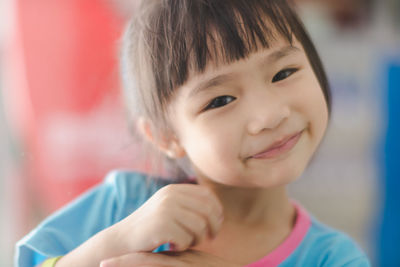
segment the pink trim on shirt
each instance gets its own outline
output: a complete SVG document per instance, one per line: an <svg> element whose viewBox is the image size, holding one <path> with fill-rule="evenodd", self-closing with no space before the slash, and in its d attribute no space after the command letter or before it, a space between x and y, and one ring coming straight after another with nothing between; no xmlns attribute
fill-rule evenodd
<svg viewBox="0 0 400 267"><path fill-rule="evenodd" d="M295 224L292 231L289 236L285 239L283 243L281 244L274 250L266 256L258 261L250 264L245 267L272 267L277 266L283 262L288 256L290 256L299 245L304 238L307 232L311 225L311 220L309 215L306 210L296 203L292 202L296 210L296 219Z"/></svg>

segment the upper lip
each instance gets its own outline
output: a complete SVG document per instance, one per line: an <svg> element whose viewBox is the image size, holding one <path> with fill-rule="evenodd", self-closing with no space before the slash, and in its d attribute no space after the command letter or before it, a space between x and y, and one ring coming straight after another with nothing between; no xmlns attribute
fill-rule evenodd
<svg viewBox="0 0 400 267"><path fill-rule="evenodd" d="M271 144L264 149L256 153L255 153L248 157L249 158L256 156L263 153L268 152L268 151L281 146L287 142L289 140L295 136L296 136L302 132L304 130L300 130L302 131L295 132L280 138L276 141Z"/></svg>

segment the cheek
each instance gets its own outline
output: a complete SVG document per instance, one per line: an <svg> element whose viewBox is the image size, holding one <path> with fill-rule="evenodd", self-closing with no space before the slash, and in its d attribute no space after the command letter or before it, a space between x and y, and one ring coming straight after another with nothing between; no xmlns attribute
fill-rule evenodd
<svg viewBox="0 0 400 267"><path fill-rule="evenodd" d="M324 134L327 127L328 121L328 110L325 99L324 95L321 88L318 85L313 91L309 93L310 97L310 106L309 115L312 120L314 124L314 130L317 135L318 135L321 139Z"/></svg>
<svg viewBox="0 0 400 267"><path fill-rule="evenodd" d="M295 105L295 109L301 113L306 121L310 123L311 129L315 134L319 135L323 135L327 126L328 116L328 110L324 95L322 90L317 79L313 73L309 73L308 78L299 83L297 87L294 101Z"/></svg>
<svg viewBox="0 0 400 267"><path fill-rule="evenodd" d="M182 138L182 143L190 160L195 167L208 177L225 176L227 169L233 169L235 159L239 152L237 137L233 134L238 132L223 123L212 123L208 122L207 127L201 124L197 125L190 125L190 127L186 127L186 129L191 129ZM232 168L226 168L227 164Z"/></svg>
<svg viewBox="0 0 400 267"><path fill-rule="evenodd" d="M310 128L309 128L311 147L314 153L322 140L326 130L328 122L328 111L323 93L319 85L315 86L316 87L309 88L309 92L305 93L303 97L307 97L307 107L305 111L307 121Z"/></svg>

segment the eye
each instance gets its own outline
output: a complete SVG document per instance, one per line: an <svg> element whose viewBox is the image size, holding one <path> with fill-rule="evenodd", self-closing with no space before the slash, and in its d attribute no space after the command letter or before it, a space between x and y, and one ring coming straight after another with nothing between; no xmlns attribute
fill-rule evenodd
<svg viewBox="0 0 400 267"><path fill-rule="evenodd" d="M224 106L235 100L236 98L232 96L224 95L226 96L220 96L213 99L204 109L205 110L217 108Z"/></svg>
<svg viewBox="0 0 400 267"><path fill-rule="evenodd" d="M285 69L280 71L273 77L272 82L273 83L280 81L285 79L297 71L299 69L293 68L288 68L290 69Z"/></svg>

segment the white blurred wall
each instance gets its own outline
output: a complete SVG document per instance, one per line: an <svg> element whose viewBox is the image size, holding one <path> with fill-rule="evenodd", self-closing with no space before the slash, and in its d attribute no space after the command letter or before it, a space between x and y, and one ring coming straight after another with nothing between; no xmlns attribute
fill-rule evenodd
<svg viewBox="0 0 400 267"><path fill-rule="evenodd" d="M378 142L385 130L384 112L387 108L382 106L382 98L385 92L385 85L383 77L383 70L385 59L389 54L400 47L399 37L395 31L382 2L377 1L371 22L365 27L342 30L329 20L323 9L319 9L315 5L303 6L302 16L319 51L327 72L331 84L333 107L331 122L325 139L313 162L301 178L290 187L291 194L307 207L320 220L351 235L362 247L374 262L374 248L372 231L374 226L377 209L380 203L379 184L382 178L378 168L376 153Z"/></svg>

